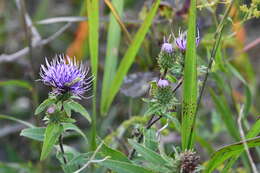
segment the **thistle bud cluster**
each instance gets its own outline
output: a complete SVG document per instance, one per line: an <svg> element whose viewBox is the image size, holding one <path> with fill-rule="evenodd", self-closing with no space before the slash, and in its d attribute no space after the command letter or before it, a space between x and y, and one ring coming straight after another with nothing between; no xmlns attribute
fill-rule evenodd
<svg viewBox="0 0 260 173"><path fill-rule="evenodd" d="M198 167L200 158L201 157L197 156L196 152L190 151L192 150L187 150L180 154L180 167L181 173L194 173Z"/></svg>
<svg viewBox="0 0 260 173"><path fill-rule="evenodd" d="M184 55L187 48L187 31L181 32L180 30L179 32L179 36L174 39L173 43L172 43L168 41L163 43L161 47L161 50L158 56L158 63L161 69L169 69L178 68L178 65L183 66L184 59ZM197 30L196 45L197 46L199 45L200 39L199 30Z"/></svg>

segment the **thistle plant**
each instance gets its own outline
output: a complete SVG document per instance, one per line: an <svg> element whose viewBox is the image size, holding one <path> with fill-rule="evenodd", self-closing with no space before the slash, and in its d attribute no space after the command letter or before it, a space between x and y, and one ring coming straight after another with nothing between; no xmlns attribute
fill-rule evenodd
<svg viewBox="0 0 260 173"><path fill-rule="evenodd" d="M44 160L52 150L53 146L58 142L59 143L60 151L58 151L62 153L62 164L66 164L68 160L65 155L63 144L62 134L66 131L67 126L75 126L71 124L77 121L71 117L71 111L77 112L83 115L89 122L91 121L90 117L88 113L83 106L73 100L78 99L85 98L84 96L85 92L90 90L91 88L92 77L87 77L88 73L87 67L83 63L77 62L76 58L72 58L63 55L59 55L50 62L46 59L46 65L41 65L41 69L40 73L41 79L38 79L44 84L51 87L52 91L49 93L49 97L39 105L35 112L36 115L42 113L40 112L45 112L44 120L47 126L45 130L42 149L41 156L40 160Z"/></svg>

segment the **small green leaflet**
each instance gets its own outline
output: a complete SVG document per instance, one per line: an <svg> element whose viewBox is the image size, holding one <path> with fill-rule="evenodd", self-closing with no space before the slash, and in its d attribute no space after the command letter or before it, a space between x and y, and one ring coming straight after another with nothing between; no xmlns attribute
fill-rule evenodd
<svg viewBox="0 0 260 173"><path fill-rule="evenodd" d="M42 161L42 160L46 159L49 154L52 150L53 147L57 141L63 130L63 127L61 125L54 123L49 123L47 127L44 136L43 146L42 148L40 160Z"/></svg>
<svg viewBox="0 0 260 173"><path fill-rule="evenodd" d="M22 130L20 134L22 136L32 139L39 141L43 141L44 139L45 128L43 127L34 127L32 128L27 128Z"/></svg>
<svg viewBox="0 0 260 173"><path fill-rule="evenodd" d="M80 104L72 100L68 100L70 101L66 101L63 103L64 109L68 115L69 113L70 115L70 110L72 110L79 113L85 117L90 123L91 121L91 119L89 114L85 108Z"/></svg>
<svg viewBox="0 0 260 173"><path fill-rule="evenodd" d="M44 111L46 108L52 104L54 104L56 101L57 100L53 98L49 98L45 100L36 108L35 113L35 115L37 115Z"/></svg>

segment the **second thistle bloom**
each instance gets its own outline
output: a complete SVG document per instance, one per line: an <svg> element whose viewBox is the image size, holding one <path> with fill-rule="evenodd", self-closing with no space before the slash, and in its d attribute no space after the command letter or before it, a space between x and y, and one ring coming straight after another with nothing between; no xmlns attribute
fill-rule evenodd
<svg viewBox="0 0 260 173"><path fill-rule="evenodd" d="M75 58L71 60L67 55L66 57L61 55L54 59L49 63L47 59L46 60L46 66L42 65L41 66L40 77L41 75L41 81L45 84L51 86L53 89L53 93L57 95L69 93L76 96L82 96L90 87L91 82L91 78L87 78L88 69L81 63L77 62Z"/></svg>
<svg viewBox="0 0 260 173"><path fill-rule="evenodd" d="M175 39L175 43L176 45L180 50L181 51L183 52L186 51L187 45L187 31L183 32L179 31L179 36ZM197 46L198 46L200 41L199 30L197 30L196 45Z"/></svg>

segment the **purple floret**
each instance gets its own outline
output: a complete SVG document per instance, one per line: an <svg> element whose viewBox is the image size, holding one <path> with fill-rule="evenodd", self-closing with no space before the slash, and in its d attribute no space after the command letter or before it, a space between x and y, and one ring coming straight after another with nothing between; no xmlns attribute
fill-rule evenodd
<svg viewBox="0 0 260 173"><path fill-rule="evenodd" d="M46 61L46 66L42 65L41 66L40 77L41 75L41 80L45 84L52 87L53 89L53 93L58 95L68 93L68 92L73 95L78 96L82 96L86 91L90 89L92 80L90 79L92 78L87 78L88 69L81 63L77 62L75 58L72 59L67 56L66 57L61 55L59 55L59 56L55 58L49 63L47 59L45 59Z"/></svg>

